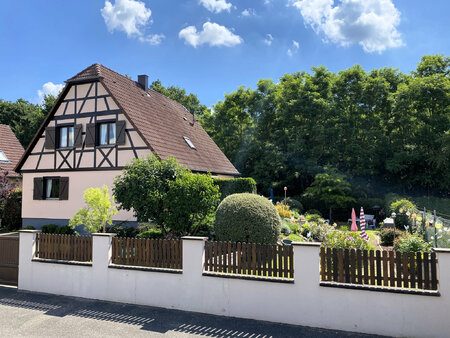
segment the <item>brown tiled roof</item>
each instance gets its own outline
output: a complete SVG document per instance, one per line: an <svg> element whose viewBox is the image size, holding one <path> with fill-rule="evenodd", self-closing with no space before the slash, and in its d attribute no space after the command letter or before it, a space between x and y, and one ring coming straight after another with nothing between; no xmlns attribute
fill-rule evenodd
<svg viewBox="0 0 450 338"><path fill-rule="evenodd" d="M15 166L21 158L24 151L22 146L8 125L0 124L0 149L5 155L10 162L0 162L0 172L7 172L7 176L19 176L14 170Z"/></svg>
<svg viewBox="0 0 450 338"><path fill-rule="evenodd" d="M67 81L68 84L79 81L87 81L94 78L98 78L108 91L150 148L163 160L172 155L182 164L194 171L209 172L220 174L240 175L239 173L228 159L200 125L198 121L180 104L153 90L149 90L148 94L134 81L100 64L93 64ZM188 137L197 149L191 149L183 137Z"/></svg>

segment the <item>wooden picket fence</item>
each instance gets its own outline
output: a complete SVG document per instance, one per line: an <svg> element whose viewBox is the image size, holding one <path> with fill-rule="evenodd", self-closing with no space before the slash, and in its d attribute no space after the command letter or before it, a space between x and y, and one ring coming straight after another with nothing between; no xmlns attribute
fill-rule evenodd
<svg viewBox="0 0 450 338"><path fill-rule="evenodd" d="M429 290L437 290L438 288L436 253L404 253L396 251L363 250L326 248L322 247L320 252L321 270L321 281L326 282L333 282L377 286Z"/></svg>
<svg viewBox="0 0 450 338"><path fill-rule="evenodd" d="M243 275L248 275L275 278L285 278L294 279L293 246L272 245L223 242L205 242L205 254L204 271L209 272Z"/></svg>
<svg viewBox="0 0 450 338"><path fill-rule="evenodd" d="M38 233L36 236L36 252L35 254L36 258L45 259L50 259L66 261L88 262L92 261L92 237L88 236L61 235L57 234L52 234Z"/></svg>
<svg viewBox="0 0 450 338"><path fill-rule="evenodd" d="M182 240L176 240L150 239L128 238L124 238L114 237L112 241L112 264L135 266L150 267L172 269L182 269Z"/></svg>

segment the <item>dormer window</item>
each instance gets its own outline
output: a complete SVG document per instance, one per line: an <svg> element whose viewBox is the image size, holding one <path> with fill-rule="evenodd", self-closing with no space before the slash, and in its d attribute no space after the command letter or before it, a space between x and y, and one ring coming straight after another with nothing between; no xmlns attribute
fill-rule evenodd
<svg viewBox="0 0 450 338"><path fill-rule="evenodd" d="M0 163L4 163L9 162L8 158L6 156L3 151L0 150Z"/></svg>
<svg viewBox="0 0 450 338"><path fill-rule="evenodd" d="M64 127L60 127L58 128L59 132L59 143L58 148L64 148L73 147L74 145L74 127L72 126L66 126Z"/></svg>
<svg viewBox="0 0 450 338"><path fill-rule="evenodd" d="M188 144L191 149L196 149L196 148L192 142L188 137L184 136L183 137L183 138L187 144Z"/></svg>

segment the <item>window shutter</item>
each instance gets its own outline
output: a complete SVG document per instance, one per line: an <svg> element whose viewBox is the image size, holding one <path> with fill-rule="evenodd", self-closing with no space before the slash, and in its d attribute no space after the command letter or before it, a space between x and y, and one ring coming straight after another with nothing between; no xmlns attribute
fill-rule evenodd
<svg viewBox="0 0 450 338"><path fill-rule="evenodd" d="M59 199L62 200L68 200L69 192L69 177L60 177L60 183L59 190L60 188L59 195Z"/></svg>
<svg viewBox="0 0 450 338"><path fill-rule="evenodd" d="M126 141L126 133L125 131L126 121L122 120L116 122L116 144L119 145L125 145Z"/></svg>
<svg viewBox="0 0 450 338"><path fill-rule="evenodd" d="M77 124L79 125L75 125L74 130L74 146L77 147L81 147L82 145L82 124Z"/></svg>
<svg viewBox="0 0 450 338"><path fill-rule="evenodd" d="M55 149L56 147L55 141L56 139L56 128L54 127L47 127L45 130L45 148L48 149Z"/></svg>
<svg viewBox="0 0 450 338"><path fill-rule="evenodd" d="M35 177L37 178L34 178L33 198L35 200L42 200L43 198L43 178L39 177Z"/></svg>
<svg viewBox="0 0 450 338"><path fill-rule="evenodd" d="M85 143L86 147L94 147L96 144L96 125L94 124L87 124L86 130L86 134Z"/></svg>

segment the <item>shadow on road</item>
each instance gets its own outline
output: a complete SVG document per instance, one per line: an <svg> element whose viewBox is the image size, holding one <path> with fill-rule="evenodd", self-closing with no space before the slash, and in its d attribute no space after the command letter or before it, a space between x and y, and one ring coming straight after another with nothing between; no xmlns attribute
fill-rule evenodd
<svg viewBox="0 0 450 338"><path fill-rule="evenodd" d="M306 327L280 324L251 320L210 315L151 307L92 300L69 297L18 291L14 288L0 286L0 306L20 308L39 311L49 316L64 317L69 316L101 321L139 326L141 330L162 333L173 332L184 333L208 337L243 337L248 338L281 337L367 337L367 335Z"/></svg>

